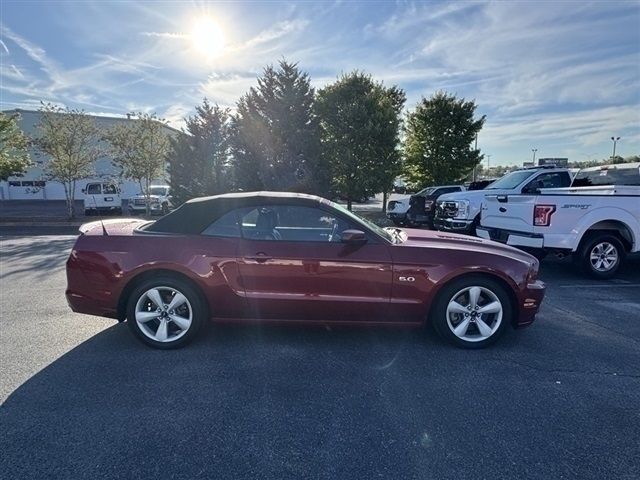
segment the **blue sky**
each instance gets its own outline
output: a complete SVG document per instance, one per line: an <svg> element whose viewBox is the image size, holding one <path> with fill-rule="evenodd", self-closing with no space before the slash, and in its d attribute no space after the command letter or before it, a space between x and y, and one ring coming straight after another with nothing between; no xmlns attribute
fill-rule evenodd
<svg viewBox="0 0 640 480"><path fill-rule="evenodd" d="M531 158L531 148L538 148L537 157L567 156L572 160L599 159L611 155L611 135L621 136L617 151L622 155L640 154L640 3L636 1L440 2L208 2L3 1L0 7L1 108L37 108L41 99L107 115L121 115L134 110L157 112L177 127L203 97L230 107L256 80L263 67L284 57L308 71L316 88L334 80L338 74L360 68L388 84L397 84L407 92L407 108L412 109L421 98L441 89L477 101L479 113L488 115L478 146L491 157L491 165L518 163ZM194 40L194 25L208 17L218 26L225 45L213 56L204 54Z"/></svg>

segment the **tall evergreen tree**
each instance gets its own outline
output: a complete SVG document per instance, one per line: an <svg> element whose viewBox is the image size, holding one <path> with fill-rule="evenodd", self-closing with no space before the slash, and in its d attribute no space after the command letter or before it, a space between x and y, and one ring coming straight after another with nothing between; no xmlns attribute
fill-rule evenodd
<svg viewBox="0 0 640 480"><path fill-rule="evenodd" d="M244 190L266 189L271 190L289 190L313 193L326 194L328 189L328 172L321 156L318 123L313 111L314 92L307 74L300 71L296 64L282 60L276 68L268 66L258 80L258 84L239 100L233 123L232 148L235 178L238 187Z"/></svg>
<svg viewBox="0 0 640 480"><path fill-rule="evenodd" d="M352 201L372 193L390 191L395 177L400 173L400 153L398 146L401 121L400 115L405 101L405 93L396 86L386 87L381 82L376 82L368 75L357 71L341 77L334 83L319 91L316 106L317 113L320 119L323 153L329 164L333 179L332 186L335 192L347 198L347 205L350 210Z"/></svg>
<svg viewBox="0 0 640 480"><path fill-rule="evenodd" d="M457 98L444 92L437 92L429 99L423 98L414 111L408 114L406 125L406 135L404 147L405 164L405 175L410 182L421 187L429 185L440 185L452 183L460 180L470 173L481 161L483 157L473 146L476 136L484 124L485 116L474 118L476 107L475 102Z"/></svg>
<svg viewBox="0 0 640 480"><path fill-rule="evenodd" d="M170 182L173 197L178 205L193 197L219 194L227 191L232 187L230 163L230 110L217 105L213 105L205 98L202 104L196 107L196 114L186 119L185 129L176 137L171 140L171 147L167 157L169 166Z"/></svg>

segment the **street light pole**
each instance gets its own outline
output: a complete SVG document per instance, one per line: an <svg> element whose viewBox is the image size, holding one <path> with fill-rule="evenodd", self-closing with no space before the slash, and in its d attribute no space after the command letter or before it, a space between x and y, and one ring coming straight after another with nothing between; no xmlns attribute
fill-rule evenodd
<svg viewBox="0 0 640 480"><path fill-rule="evenodd" d="M616 149L616 145L618 141L619 141L621 137L613 137L612 135L611 139L613 142L613 147L612 162L615 162Z"/></svg>
<svg viewBox="0 0 640 480"><path fill-rule="evenodd" d="M490 159L492 155L487 155L487 170L491 169L490 168Z"/></svg>
<svg viewBox="0 0 640 480"><path fill-rule="evenodd" d="M538 150L539 149L535 148L533 150L532 148L533 156L532 160L533 162L534 167L535 165L535 161L536 153Z"/></svg>
<svg viewBox="0 0 640 480"><path fill-rule="evenodd" d="M475 165L473 169L473 177L472 175L473 182L476 182L477 180L477 165ZM476 132L475 138L475 142L474 149L477 153L478 149L477 146L478 138L478 134Z"/></svg>

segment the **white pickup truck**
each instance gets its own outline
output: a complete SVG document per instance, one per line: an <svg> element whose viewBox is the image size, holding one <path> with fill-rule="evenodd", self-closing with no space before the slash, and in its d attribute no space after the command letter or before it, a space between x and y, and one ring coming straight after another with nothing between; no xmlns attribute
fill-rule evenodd
<svg viewBox="0 0 640 480"><path fill-rule="evenodd" d="M631 163L590 168L581 170L569 188L542 188L538 194L489 195L484 198L482 209L481 224L476 230L478 236L523 248L535 254L554 252L561 256L571 254L576 264L596 278L609 278L614 276L628 253L640 252L640 163Z"/></svg>
<svg viewBox="0 0 640 480"><path fill-rule="evenodd" d="M170 187L166 185L151 185L149 188L149 207L151 215L166 215L173 207L171 200ZM140 192L139 194L129 199L128 204L129 214L142 214L146 213L147 197L144 192Z"/></svg>
<svg viewBox="0 0 640 480"><path fill-rule="evenodd" d="M454 193L450 193L440 196L436 202L433 223L435 228L439 230L476 235L476 228L480 224L481 208L485 195L530 194L542 187L569 187L572 180L572 172L566 168L558 168L554 166L542 166L522 169L511 172L492 183L483 190L468 190Z"/></svg>

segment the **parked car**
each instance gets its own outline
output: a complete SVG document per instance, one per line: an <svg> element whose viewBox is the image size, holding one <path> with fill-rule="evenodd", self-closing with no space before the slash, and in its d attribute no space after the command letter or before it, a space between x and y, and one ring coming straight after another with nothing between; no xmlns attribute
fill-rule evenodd
<svg viewBox="0 0 640 480"><path fill-rule="evenodd" d="M434 221L434 227L441 230L475 235L476 229L480 222L481 206L485 195L490 194L499 195L529 193L533 192L541 185L548 187L569 187L572 177L568 169L551 166L545 166L516 170L505 175L482 190L460 192L443 195L437 200Z"/></svg>
<svg viewBox="0 0 640 480"><path fill-rule="evenodd" d="M571 188L541 188L545 185L537 185L540 191L526 195L493 195L486 198L483 207L481 225L477 230L478 236L531 250L541 256L547 252L573 256L574 261L593 277L605 279L614 276L628 253L640 251L640 163L630 163L582 169L573 181Z"/></svg>
<svg viewBox="0 0 640 480"><path fill-rule="evenodd" d="M408 195L404 197L397 197L387 203L387 217L397 226L415 226L431 223L430 219L424 218L427 214L427 208L433 206L433 203L427 203L433 201L443 194L458 191L464 190L464 186L431 186L423 189L413 195ZM412 203L416 205L411 214L411 219L409 219L407 214L412 206ZM433 218L432 214L427 217Z"/></svg>
<svg viewBox="0 0 640 480"><path fill-rule="evenodd" d="M393 193L400 194L404 194L408 193L407 190L407 186L405 182L405 181L400 178L398 178L394 181L393 188Z"/></svg>
<svg viewBox="0 0 640 480"><path fill-rule="evenodd" d="M173 207L171 202L170 187L165 185L153 185L149 187L149 198L150 212L152 215L159 214L167 214ZM129 211L132 214L141 214L146 213L147 197L142 191L139 194L131 198L128 205Z"/></svg>
<svg viewBox="0 0 640 480"><path fill-rule="evenodd" d="M465 187L461 185L451 185L447 186L439 186L431 187L409 198L409 208L406 215L406 224L410 226L427 226L433 229L433 221L435 209L435 202L440 196L445 194L464 191Z"/></svg>
<svg viewBox="0 0 640 480"><path fill-rule="evenodd" d="M88 183L82 191L84 195L83 202L85 215L88 216L107 213L118 214L122 214L122 205L121 192L118 186L114 183L106 181L107 182L94 182Z"/></svg>
<svg viewBox="0 0 640 480"><path fill-rule="evenodd" d="M335 203L315 196L282 192L257 192L229 194L192 200L155 222L131 219L84 224L67 262L67 299L72 311L124 320L138 338L149 346L166 349L182 346L193 339L206 320L233 322L241 321L317 323L324 324L419 326L430 320L443 337L460 347L481 348L493 343L508 327L523 327L533 322L544 295L545 285L537 279L539 263L534 257L514 248L489 241L457 235L419 230L383 229L359 217Z"/></svg>

